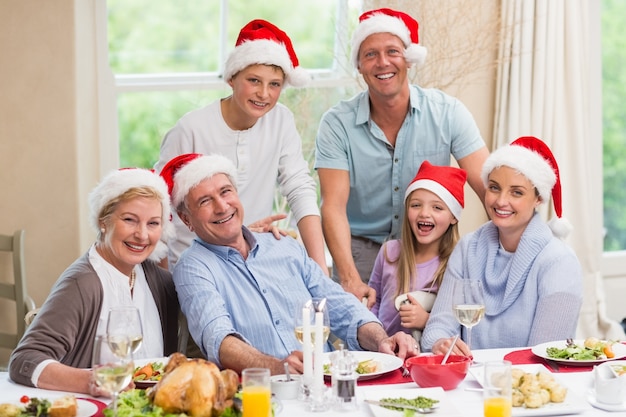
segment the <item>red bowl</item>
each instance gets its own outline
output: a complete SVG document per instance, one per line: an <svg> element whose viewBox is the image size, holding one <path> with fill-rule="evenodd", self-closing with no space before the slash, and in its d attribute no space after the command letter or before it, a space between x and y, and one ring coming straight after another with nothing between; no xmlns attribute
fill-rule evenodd
<svg viewBox="0 0 626 417"><path fill-rule="evenodd" d="M471 358L459 355L450 355L445 365L441 364L444 355L425 355L408 358L405 362L405 365L408 369L413 380L417 384L421 387L441 387L445 390L451 390L456 388L465 377L469 369L471 362Z"/></svg>

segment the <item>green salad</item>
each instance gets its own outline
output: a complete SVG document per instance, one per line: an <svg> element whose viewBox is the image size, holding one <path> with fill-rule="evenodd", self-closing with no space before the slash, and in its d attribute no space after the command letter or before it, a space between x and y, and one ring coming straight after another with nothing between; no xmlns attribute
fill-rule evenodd
<svg viewBox="0 0 626 417"><path fill-rule="evenodd" d="M147 396L145 390L133 389L121 393L118 398L118 417L189 417L184 413L177 414L165 413L160 407L153 405ZM225 410L220 417L241 417L241 412L232 407ZM114 417L112 409L106 408L103 413L107 417Z"/></svg>
<svg viewBox="0 0 626 417"><path fill-rule="evenodd" d="M603 341L593 338L589 338L585 340L583 345L578 345L571 339L567 340L565 348L549 347L545 350L549 358L559 359L580 360L603 360L614 356L611 348L612 342Z"/></svg>

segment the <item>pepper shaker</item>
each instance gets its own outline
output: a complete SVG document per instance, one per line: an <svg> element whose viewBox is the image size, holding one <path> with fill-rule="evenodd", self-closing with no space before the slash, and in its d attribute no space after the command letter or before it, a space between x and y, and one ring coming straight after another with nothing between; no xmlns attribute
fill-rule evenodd
<svg viewBox="0 0 626 417"><path fill-rule="evenodd" d="M356 371L358 364L358 360L347 350L344 349L342 344L339 349L331 354L331 384L334 408L338 411L349 411L357 409L356 388L358 375Z"/></svg>

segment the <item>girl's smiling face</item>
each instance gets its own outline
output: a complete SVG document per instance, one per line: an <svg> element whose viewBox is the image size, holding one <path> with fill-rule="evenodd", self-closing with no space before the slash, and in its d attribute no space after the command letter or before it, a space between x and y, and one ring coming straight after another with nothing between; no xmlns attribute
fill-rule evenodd
<svg viewBox="0 0 626 417"><path fill-rule="evenodd" d="M441 238L448 229L450 225L458 222L442 199L432 192L428 190L419 188L413 191L409 196L407 200L407 217L412 231L420 245L426 245L435 244L438 246Z"/></svg>

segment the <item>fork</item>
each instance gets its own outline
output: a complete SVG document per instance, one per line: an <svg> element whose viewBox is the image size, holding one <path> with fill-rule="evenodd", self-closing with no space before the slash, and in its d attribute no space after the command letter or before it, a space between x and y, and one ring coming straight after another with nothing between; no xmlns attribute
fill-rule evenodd
<svg viewBox="0 0 626 417"><path fill-rule="evenodd" d="M405 378L410 377L410 373L408 369L404 366L401 366L402 376Z"/></svg>

